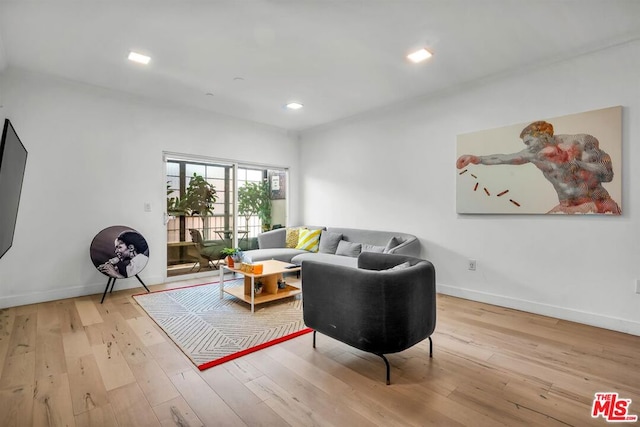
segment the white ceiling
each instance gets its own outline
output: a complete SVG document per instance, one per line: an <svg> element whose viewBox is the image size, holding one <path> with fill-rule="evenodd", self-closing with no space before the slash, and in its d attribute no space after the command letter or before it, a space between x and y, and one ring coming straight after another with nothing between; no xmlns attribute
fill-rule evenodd
<svg viewBox="0 0 640 427"><path fill-rule="evenodd" d="M640 38L640 0L183 0L114 1L92 0L0 0L0 65L43 72L78 81L184 105L196 107L289 130L304 130L418 97L423 97L495 76L526 72L528 68ZM419 47L428 47L435 56L419 65L409 63L404 55ZM152 62L146 67L125 60L130 49L152 56ZM288 111L282 106L293 99L305 105L301 111Z"/></svg>

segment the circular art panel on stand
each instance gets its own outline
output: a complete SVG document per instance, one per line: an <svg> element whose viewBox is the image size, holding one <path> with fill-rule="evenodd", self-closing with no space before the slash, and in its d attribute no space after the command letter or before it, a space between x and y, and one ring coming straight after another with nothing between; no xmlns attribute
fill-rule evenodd
<svg viewBox="0 0 640 427"><path fill-rule="evenodd" d="M136 276L147 265L149 254L149 248L146 240L138 231L126 226L112 226L104 229L95 236L90 247L90 256L95 267L102 273L114 279L132 277Z"/></svg>

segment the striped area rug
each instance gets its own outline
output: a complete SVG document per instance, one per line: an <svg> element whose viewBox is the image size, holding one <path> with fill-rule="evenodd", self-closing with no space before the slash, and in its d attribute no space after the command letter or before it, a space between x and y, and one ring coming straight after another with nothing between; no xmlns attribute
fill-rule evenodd
<svg viewBox="0 0 640 427"><path fill-rule="evenodd" d="M301 295L255 306L255 313L251 313L249 304L242 302L227 294L220 300L218 282L138 295L134 296L135 300L181 349L201 371L206 369L311 331L305 327L302 316L302 300ZM225 281L225 288L232 286L243 286L243 280Z"/></svg>

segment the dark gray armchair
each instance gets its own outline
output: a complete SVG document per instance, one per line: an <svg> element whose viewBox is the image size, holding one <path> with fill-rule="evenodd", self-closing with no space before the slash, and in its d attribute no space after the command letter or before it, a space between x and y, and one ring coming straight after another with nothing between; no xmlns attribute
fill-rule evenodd
<svg viewBox="0 0 640 427"><path fill-rule="evenodd" d="M317 331L356 348L380 356L386 364L386 382L390 384L390 365L384 354L400 352L428 338L430 342L430 358L432 354L432 342L431 335L434 331L436 322L435 267L428 261L404 255L364 252L359 256L357 269L309 260L303 261L302 269L303 313L305 325L314 330L313 345L315 349ZM410 266L403 269L387 270L408 261Z"/></svg>

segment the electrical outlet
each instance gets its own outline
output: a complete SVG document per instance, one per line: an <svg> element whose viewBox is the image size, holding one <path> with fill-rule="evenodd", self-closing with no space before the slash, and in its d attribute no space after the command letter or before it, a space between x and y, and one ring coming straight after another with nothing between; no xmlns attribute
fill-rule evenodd
<svg viewBox="0 0 640 427"><path fill-rule="evenodd" d="M145 202L144 205L144 211L147 212L151 212L152 208L151 210L151 203L147 202Z"/></svg>
<svg viewBox="0 0 640 427"><path fill-rule="evenodd" d="M474 271L476 270L476 265L477 263L475 259L469 259L468 262L468 269Z"/></svg>
<svg viewBox="0 0 640 427"><path fill-rule="evenodd" d="M636 287L635 292L638 294L640 294L640 279L637 279L636 282Z"/></svg>

